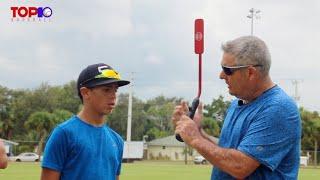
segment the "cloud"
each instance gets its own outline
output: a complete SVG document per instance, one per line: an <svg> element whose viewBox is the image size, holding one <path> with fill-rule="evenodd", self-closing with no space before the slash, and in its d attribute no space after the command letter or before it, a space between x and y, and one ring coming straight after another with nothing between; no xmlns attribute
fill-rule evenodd
<svg viewBox="0 0 320 180"><path fill-rule="evenodd" d="M162 59L159 57L153 54L150 54L146 56L145 61L147 64L158 65L162 64L164 63Z"/></svg>
<svg viewBox="0 0 320 180"><path fill-rule="evenodd" d="M79 32L82 32L96 39L103 37L126 37L133 32L133 25L131 20L132 12L132 2L129 0L111 1L113 0L97 0L95 1L91 1L85 5L81 3L65 2L57 2L54 4L56 15L53 19L54 27L59 30L67 30Z"/></svg>
<svg viewBox="0 0 320 180"><path fill-rule="evenodd" d="M320 110L316 98L320 82L319 77L311 73L320 65L320 54L317 50L317 43L320 39L320 20L318 22L320 3L314 0L303 3L299 0L269 1L260 1L246 0L242 1L224 0L186 0L159 1L141 0L137 1L127 0L93 0L76 2L70 1L0 1L0 84L12 88L33 88L46 81L56 84L62 84L76 79L81 69L91 63L104 62L114 67L126 79L130 79L130 72L135 72L135 94L146 99L160 94L171 96L181 96L190 100L197 94L198 56L194 54L193 37L194 19L203 17L205 24L205 51L203 55L203 100L208 103L215 97L221 94L229 98L228 91L223 81L219 80L221 55L220 44L226 41L250 33L250 20L246 17L250 8L254 7L261 10L261 19L254 20L254 34L265 40L270 49L272 56L272 63L271 74L273 79L304 79L299 92L301 96L301 105ZM10 6L16 5L37 6L48 6L52 8L53 14L49 22L11 22ZM278 83L291 95L293 88L291 82L282 81Z"/></svg>
<svg viewBox="0 0 320 180"><path fill-rule="evenodd" d="M23 68L18 66L18 65L13 62L11 62L8 58L4 57L0 57L0 62L1 66L0 67L0 71L16 72L19 71L20 67L21 69Z"/></svg>

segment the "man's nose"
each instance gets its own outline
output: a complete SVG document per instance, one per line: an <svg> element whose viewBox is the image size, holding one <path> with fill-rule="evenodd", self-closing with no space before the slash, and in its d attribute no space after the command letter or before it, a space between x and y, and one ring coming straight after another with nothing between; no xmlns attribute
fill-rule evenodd
<svg viewBox="0 0 320 180"><path fill-rule="evenodd" d="M226 79L226 75L222 70L219 75L219 78L222 79Z"/></svg>

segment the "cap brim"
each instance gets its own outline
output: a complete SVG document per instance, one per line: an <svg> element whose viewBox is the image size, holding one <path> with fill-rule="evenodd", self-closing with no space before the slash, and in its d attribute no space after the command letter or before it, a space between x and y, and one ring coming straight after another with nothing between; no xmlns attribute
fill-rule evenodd
<svg viewBox="0 0 320 180"><path fill-rule="evenodd" d="M110 79L106 79L100 78L102 79L96 79L90 82L89 82L85 85L83 86L88 87L92 87L106 85L115 83L119 86L118 87L127 85L131 82L126 80Z"/></svg>

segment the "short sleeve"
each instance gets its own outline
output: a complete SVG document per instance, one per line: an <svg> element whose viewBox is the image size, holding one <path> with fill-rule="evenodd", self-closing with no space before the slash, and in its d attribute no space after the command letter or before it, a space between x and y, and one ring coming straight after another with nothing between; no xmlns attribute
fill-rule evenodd
<svg viewBox="0 0 320 180"><path fill-rule="evenodd" d="M68 147L67 137L65 133L62 128L58 127L54 129L54 130L50 136L46 144L42 166L44 168L48 168L59 172L63 169L63 165L65 162L67 155L67 145Z"/></svg>
<svg viewBox="0 0 320 180"><path fill-rule="evenodd" d="M247 131L240 143L237 149L242 152L252 157L273 171L279 164L282 160L298 141L297 140L299 132L299 128L300 119L297 111L293 106L292 108L277 104L271 104L263 110L257 114L249 126Z"/></svg>
<svg viewBox="0 0 320 180"><path fill-rule="evenodd" d="M116 175L119 176L121 172L121 170L122 162L121 164L123 156L123 151L124 143L122 139L119 139L119 144L118 142L119 146L119 152L118 156L119 162L119 166L118 164Z"/></svg>

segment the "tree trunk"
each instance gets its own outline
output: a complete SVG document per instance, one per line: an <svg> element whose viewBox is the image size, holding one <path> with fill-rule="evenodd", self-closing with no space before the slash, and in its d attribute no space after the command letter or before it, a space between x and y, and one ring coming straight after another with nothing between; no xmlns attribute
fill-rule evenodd
<svg viewBox="0 0 320 180"><path fill-rule="evenodd" d="M45 139L46 135L45 134L41 136L38 146L37 151L38 156L39 154L39 162L42 154L43 144L43 143Z"/></svg>
<svg viewBox="0 0 320 180"><path fill-rule="evenodd" d="M317 139L315 139L314 153L314 165L317 166L317 152L318 146Z"/></svg>

